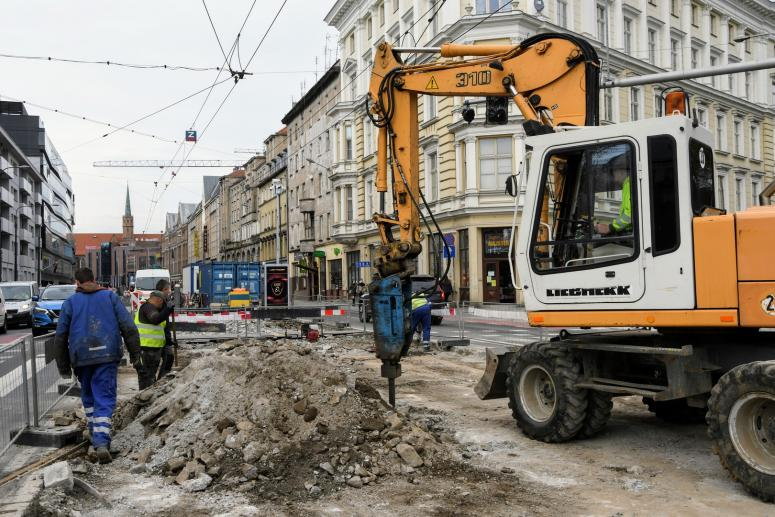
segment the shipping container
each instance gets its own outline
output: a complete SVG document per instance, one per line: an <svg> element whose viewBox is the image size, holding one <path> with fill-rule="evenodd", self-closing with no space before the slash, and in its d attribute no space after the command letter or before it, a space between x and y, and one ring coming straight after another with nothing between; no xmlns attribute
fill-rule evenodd
<svg viewBox="0 0 775 517"><path fill-rule="evenodd" d="M251 303L259 303L261 294L260 267L258 263L238 262L214 262L200 262L184 267L184 287L187 283L186 276L190 287L190 294L197 294L198 306L221 306L226 307L228 303L228 294L235 286L249 290Z"/></svg>

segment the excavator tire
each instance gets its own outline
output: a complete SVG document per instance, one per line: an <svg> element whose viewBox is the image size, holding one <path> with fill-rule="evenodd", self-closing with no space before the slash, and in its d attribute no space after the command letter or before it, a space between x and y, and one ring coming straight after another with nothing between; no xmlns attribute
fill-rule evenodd
<svg viewBox="0 0 775 517"><path fill-rule="evenodd" d="M590 390L588 396L587 415L582 428L577 435L578 438L590 438L596 435L604 429L607 424L610 417L613 405L611 394Z"/></svg>
<svg viewBox="0 0 775 517"><path fill-rule="evenodd" d="M737 366L722 376L712 389L707 412L708 433L713 442L714 449L727 471L751 493L766 502L775 502L775 361L758 361Z"/></svg>
<svg viewBox="0 0 775 517"><path fill-rule="evenodd" d="M536 342L526 346L512 357L507 379L507 389L509 397L509 406L518 426L527 437L551 443L563 442L575 438L583 427L587 417L588 390L576 388L581 372L581 364L568 349L549 342Z"/></svg>
<svg viewBox="0 0 775 517"><path fill-rule="evenodd" d="M680 399L665 401L656 401L649 397L643 397L643 403L647 405L649 411L655 414L656 417L666 422L678 424L689 424L704 423L706 410L703 408L697 408L688 405L686 399Z"/></svg>

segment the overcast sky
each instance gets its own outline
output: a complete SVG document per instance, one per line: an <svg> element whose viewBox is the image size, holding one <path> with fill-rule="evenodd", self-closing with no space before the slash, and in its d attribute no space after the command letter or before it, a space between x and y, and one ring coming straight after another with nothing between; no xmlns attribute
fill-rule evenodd
<svg viewBox="0 0 775 517"><path fill-rule="evenodd" d="M0 53L137 63L217 67L224 60L200 0L135 0L131 2L23 0L2 0ZM129 182L136 232L161 232L166 211L174 211L178 202L198 202L201 198L201 175L229 173L228 169L182 169L153 212L150 224L146 223L154 195L154 182L163 173L159 169L123 168L93 168L92 162L99 160L171 159L179 145L121 132L77 148L73 148L105 133L109 128L28 106L29 113L42 116L48 133L68 167L74 183L77 232L120 232L126 183ZM314 69L322 73L327 33L329 49L336 48L335 30L326 26L322 19L333 2L328 0L289 0L248 70L257 74L239 83L189 158L193 159L249 159L249 155L232 153L236 148L259 148L266 137L281 127L280 119L300 96L303 80L309 88L315 81ZM111 123L125 124L212 84L217 72L141 70L94 65L22 60L0 57L0 97L19 99ZM181 141L205 98L204 93L132 127L138 130ZM227 53L253 0L208 0L208 7ZM241 36L240 56L245 64L283 0L259 0ZM195 128L201 131L233 84L231 80L215 88Z"/></svg>

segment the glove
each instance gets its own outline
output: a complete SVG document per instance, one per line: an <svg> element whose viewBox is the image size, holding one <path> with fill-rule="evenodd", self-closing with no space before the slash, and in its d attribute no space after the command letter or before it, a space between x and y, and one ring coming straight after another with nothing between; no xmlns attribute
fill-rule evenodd
<svg viewBox="0 0 775 517"><path fill-rule="evenodd" d="M167 300L166 304L168 308L172 310L173 309L175 308L175 301L171 298Z"/></svg>
<svg viewBox="0 0 775 517"><path fill-rule="evenodd" d="M137 370L143 368L144 364L143 365L142 355L139 355L135 357L130 359L132 366Z"/></svg>

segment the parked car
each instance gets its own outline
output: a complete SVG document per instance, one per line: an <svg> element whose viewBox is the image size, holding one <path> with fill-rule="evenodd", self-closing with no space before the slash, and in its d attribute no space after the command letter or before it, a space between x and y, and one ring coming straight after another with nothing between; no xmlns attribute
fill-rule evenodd
<svg viewBox="0 0 775 517"><path fill-rule="evenodd" d="M411 289L413 293L429 289L437 282L434 277L430 275L411 275ZM358 306L359 318L360 322L370 322L372 317L372 309L368 291L360 297ZM432 309L438 309L446 307L446 297L440 286L437 283L435 291L427 296L432 305ZM432 325L439 325L443 320L443 316L432 316L431 321Z"/></svg>
<svg viewBox="0 0 775 517"><path fill-rule="evenodd" d="M6 313L9 326L17 326L24 325L33 326L33 309L36 305L34 300L39 294L39 289L37 283L32 281L0 282L0 287L5 303Z"/></svg>
<svg viewBox="0 0 775 517"><path fill-rule="evenodd" d="M4 298L2 295L2 292L0 292L0 320L2 321L2 325L0 325L0 334L6 334L8 329L8 324L6 311L5 307Z"/></svg>
<svg viewBox="0 0 775 517"><path fill-rule="evenodd" d="M32 332L35 337L55 330L64 301L74 294L76 289L76 285L48 285L41 293L39 299L36 299L36 305L33 310L33 325Z"/></svg>

